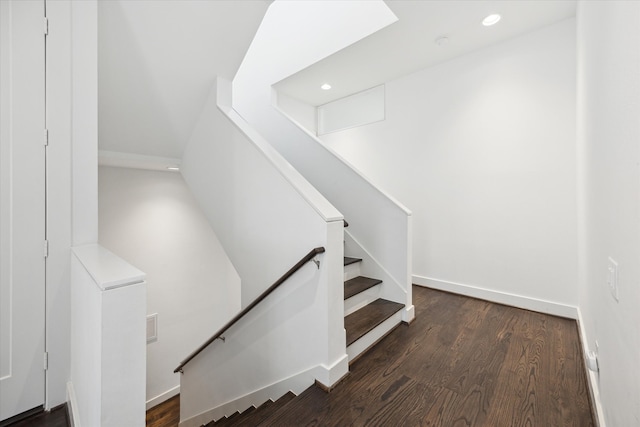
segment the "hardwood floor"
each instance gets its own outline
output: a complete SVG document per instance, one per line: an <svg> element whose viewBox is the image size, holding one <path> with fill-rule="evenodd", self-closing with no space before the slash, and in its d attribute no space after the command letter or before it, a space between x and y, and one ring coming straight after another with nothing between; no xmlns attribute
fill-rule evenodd
<svg viewBox="0 0 640 427"><path fill-rule="evenodd" d="M0 422L0 426L21 427L69 427L70 425L67 409L67 405L63 404L54 408L49 411L40 411L22 420L9 424L5 422Z"/></svg>
<svg viewBox="0 0 640 427"><path fill-rule="evenodd" d="M180 404L179 395L177 395L160 404L150 409L146 412L146 426L163 427L176 426L179 424L180 412Z"/></svg>
<svg viewBox="0 0 640 427"><path fill-rule="evenodd" d="M416 319L410 326L401 325L352 365L350 374L328 394L313 386L299 396L262 418L257 418L261 408L252 412L252 425L271 426L521 426L593 426L591 412L576 322L569 320L414 286L413 291ZM234 418L234 425L245 425L241 415ZM162 427L176 424L147 423L148 427Z"/></svg>

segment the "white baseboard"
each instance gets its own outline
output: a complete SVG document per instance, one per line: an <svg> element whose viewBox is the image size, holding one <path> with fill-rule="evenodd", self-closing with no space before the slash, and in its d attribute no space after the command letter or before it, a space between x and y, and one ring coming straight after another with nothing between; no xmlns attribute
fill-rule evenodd
<svg viewBox="0 0 640 427"><path fill-rule="evenodd" d="M415 307L413 304L409 306L404 308L402 312L402 321L405 323L410 324L415 318Z"/></svg>
<svg viewBox="0 0 640 427"><path fill-rule="evenodd" d="M603 409L599 391L598 373L589 370L586 364L586 354L582 354L585 361L585 368L587 375L587 379L591 401L594 406L593 409L595 413L595 421L597 427L606 427ZM590 349L584 324L580 309L578 308L578 313L577 320L579 336L582 344L582 348L584 353L588 352Z"/></svg>
<svg viewBox="0 0 640 427"><path fill-rule="evenodd" d="M327 366L323 364L319 365L315 368L314 375L316 382L320 384L324 389L329 390L349 373L349 361L346 353L330 366Z"/></svg>
<svg viewBox="0 0 640 427"><path fill-rule="evenodd" d="M67 384L67 394L68 410L70 425L70 427L81 427L79 414L78 411L78 406L74 389L73 384L70 380Z"/></svg>
<svg viewBox="0 0 640 427"><path fill-rule="evenodd" d="M415 275L413 275L413 283L417 285L467 296L524 309L571 319L578 319L578 308L573 306L563 304L504 292L487 289L470 285L463 284Z"/></svg>
<svg viewBox="0 0 640 427"><path fill-rule="evenodd" d="M153 407L158 405L180 393L180 385L178 385L151 399L146 401L146 409L148 410Z"/></svg>

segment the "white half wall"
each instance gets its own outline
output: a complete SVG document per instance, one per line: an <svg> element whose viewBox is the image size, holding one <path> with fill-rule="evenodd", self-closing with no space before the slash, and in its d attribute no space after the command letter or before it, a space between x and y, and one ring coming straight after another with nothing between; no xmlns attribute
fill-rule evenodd
<svg viewBox="0 0 640 427"><path fill-rule="evenodd" d="M240 310L240 280L219 241L179 173L125 168L99 167L99 236L101 245L119 254L147 273L147 314L158 313L158 340L147 344L147 378L146 399L149 406L157 404L176 393L180 383L180 376L172 372L183 358L205 341Z"/></svg>
<svg viewBox="0 0 640 427"><path fill-rule="evenodd" d="M576 158L575 139L575 20L571 19L386 83L386 121L322 136L322 141L345 158L375 183L406 205L413 213L413 274L446 282L466 284L500 293L517 295L569 306L577 306Z"/></svg>
<svg viewBox="0 0 640 427"><path fill-rule="evenodd" d="M90 244L74 247L71 262L71 298L72 302L71 319L71 364L70 389L77 399L71 402L74 425L87 426L115 427L126 426L134 427L145 426L144 390L145 386L145 349L144 344L145 326L146 286L144 273L99 245Z"/></svg>
<svg viewBox="0 0 640 427"><path fill-rule="evenodd" d="M599 374L590 375L604 409L600 419L610 426L640 426L640 337L638 333L640 293L640 152L640 2L582 1L578 7L578 119L580 262L580 308L588 349L598 352ZM618 302L614 299L607 283L608 257L618 262Z"/></svg>
<svg viewBox="0 0 640 427"><path fill-rule="evenodd" d="M332 151L328 149L294 117L290 117L277 107L277 94L271 85L305 67L398 20L384 2L376 1L307 1L303 2L277 1L270 6L233 82L233 109L274 149L342 214L350 225L349 231L364 249L386 269L398 285L391 288L398 291L392 299L407 306L405 313L412 313L411 282L411 246L410 242L411 212L365 178Z"/></svg>

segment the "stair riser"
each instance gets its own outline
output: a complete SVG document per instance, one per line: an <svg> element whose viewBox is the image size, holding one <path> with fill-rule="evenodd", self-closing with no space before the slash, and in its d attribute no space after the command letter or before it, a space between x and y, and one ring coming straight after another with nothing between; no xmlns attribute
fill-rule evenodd
<svg viewBox="0 0 640 427"><path fill-rule="evenodd" d="M372 287L351 297L344 301L344 315L345 317L350 314L369 304L374 301L380 297L381 284Z"/></svg>
<svg viewBox="0 0 640 427"><path fill-rule="evenodd" d="M208 423L213 420L218 420L224 417L229 417L236 412L243 412L253 406L257 407L269 400L275 401L290 391L297 395L301 393L313 384L313 368L309 370L293 376L284 380L255 391L235 400L196 415L185 420L181 418L180 427L200 427Z"/></svg>
<svg viewBox="0 0 640 427"><path fill-rule="evenodd" d="M361 270L360 266L361 262L357 262L344 266L344 281L346 281L352 279L361 275Z"/></svg>
<svg viewBox="0 0 640 427"><path fill-rule="evenodd" d="M388 334L397 326L402 322L402 310L400 310L359 339L346 348L349 362L351 362L370 347L386 336Z"/></svg>

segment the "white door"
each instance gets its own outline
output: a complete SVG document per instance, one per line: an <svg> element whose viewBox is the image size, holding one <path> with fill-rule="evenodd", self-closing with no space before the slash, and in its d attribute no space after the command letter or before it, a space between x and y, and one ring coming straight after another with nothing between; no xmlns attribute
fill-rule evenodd
<svg viewBox="0 0 640 427"><path fill-rule="evenodd" d="M45 125L45 77L44 0L0 0L0 421L43 405L45 380L43 363L45 335L45 261L44 257L45 221L45 154L43 140Z"/></svg>

